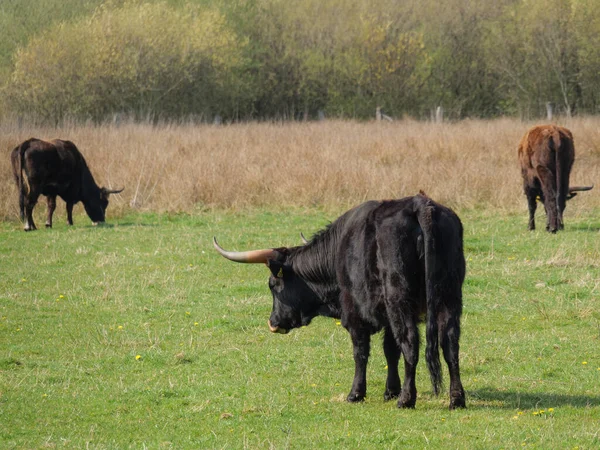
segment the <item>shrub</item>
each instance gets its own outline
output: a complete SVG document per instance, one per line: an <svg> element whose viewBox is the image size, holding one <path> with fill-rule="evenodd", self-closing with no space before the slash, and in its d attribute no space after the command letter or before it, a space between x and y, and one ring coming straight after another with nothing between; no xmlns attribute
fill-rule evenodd
<svg viewBox="0 0 600 450"><path fill-rule="evenodd" d="M177 10L162 2L154 3L127 2L121 6L102 5L91 17L72 23L64 23L53 27L31 40L28 45L17 52L11 85L7 88L8 102L17 113L55 120L71 117L99 120L114 112L123 112L136 115L156 114L171 117L184 116L192 113L210 116L214 114L229 115L239 108L243 98L238 95L242 90L239 74L243 63L242 51L245 44L226 24L224 17L218 11L190 6Z"/></svg>

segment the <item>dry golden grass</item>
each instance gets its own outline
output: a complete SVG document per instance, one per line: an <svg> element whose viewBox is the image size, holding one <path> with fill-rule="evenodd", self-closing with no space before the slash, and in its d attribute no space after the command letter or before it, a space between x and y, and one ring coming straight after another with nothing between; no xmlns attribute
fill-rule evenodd
<svg viewBox="0 0 600 450"><path fill-rule="evenodd" d="M4 153L0 159L0 217L17 218L17 193L10 168L9 153L17 144L30 137L51 138L57 137L72 140L86 157L98 184L114 187L126 186L125 192L112 198L107 217L135 209L145 211L190 211L199 206L235 208L270 205L295 206L314 206L342 210L366 199L397 198L417 193L421 189L440 202L459 209L481 208L508 211L526 211L517 158L517 143L531 125L511 118L489 121L471 120L441 125L407 120L390 123L331 121L316 123L258 123L218 126L185 124L177 125L124 124L119 126L68 125L59 128L19 127L13 124L0 124L0 148ZM578 118L560 122L574 132L577 155L571 181L572 185L597 183L600 178L600 118ZM582 194L569 203L568 215L600 206L599 186L591 192ZM36 209L38 216L45 212L45 205ZM57 219L64 220L62 208Z"/></svg>

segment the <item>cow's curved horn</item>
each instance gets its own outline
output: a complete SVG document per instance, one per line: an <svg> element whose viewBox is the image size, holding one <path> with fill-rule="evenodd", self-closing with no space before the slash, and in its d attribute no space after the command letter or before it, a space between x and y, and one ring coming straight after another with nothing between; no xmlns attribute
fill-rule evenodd
<svg viewBox="0 0 600 450"><path fill-rule="evenodd" d="M302 240L304 244L308 244L309 242L303 234L304 233L300 232L301 240Z"/></svg>
<svg viewBox="0 0 600 450"><path fill-rule="evenodd" d="M588 191L590 190L595 186L593 185L589 186L575 186L569 187L569 193L579 191Z"/></svg>
<svg viewBox="0 0 600 450"><path fill-rule="evenodd" d="M124 189L125 188L117 189L109 189L105 188L106 195L107 194L116 194L121 193Z"/></svg>
<svg viewBox="0 0 600 450"><path fill-rule="evenodd" d="M225 258L235 262L246 263L267 263L269 259L276 259L277 254L276 250L272 249L250 250L252 251L238 252L226 251L219 245L215 237L213 237L213 244L216 250Z"/></svg>

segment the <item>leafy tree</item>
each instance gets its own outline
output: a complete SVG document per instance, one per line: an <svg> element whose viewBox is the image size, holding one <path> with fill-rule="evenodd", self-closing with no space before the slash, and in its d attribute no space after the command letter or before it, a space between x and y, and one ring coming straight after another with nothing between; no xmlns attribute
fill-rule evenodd
<svg viewBox="0 0 600 450"><path fill-rule="evenodd" d="M593 113L600 113L600 9L597 0L572 0L572 23L579 71L577 81L580 92L579 100L581 109Z"/></svg>
<svg viewBox="0 0 600 450"><path fill-rule="evenodd" d="M563 111L570 115L581 99L581 88L578 81L579 64L573 31L571 0L546 0L542 2L534 2L521 0L506 7L502 16L498 21L490 26L492 33L488 46L490 63L502 76L502 85L506 91L505 96L510 104L515 105L522 114L538 116L544 114L547 101L560 106Z"/></svg>
<svg viewBox="0 0 600 450"><path fill-rule="evenodd" d="M46 118L58 119L68 116L98 119L115 112L124 112L142 115L153 114L176 117L194 113L210 117L215 114L231 116L244 100L240 79L235 76L242 63L241 49L246 45L226 24L224 17L216 10L200 10L196 8L174 9L163 2L153 3L125 2L122 6L102 5L91 17L70 24L64 23L50 29L30 41L28 45L17 52L9 98L16 110L22 114L31 113Z"/></svg>

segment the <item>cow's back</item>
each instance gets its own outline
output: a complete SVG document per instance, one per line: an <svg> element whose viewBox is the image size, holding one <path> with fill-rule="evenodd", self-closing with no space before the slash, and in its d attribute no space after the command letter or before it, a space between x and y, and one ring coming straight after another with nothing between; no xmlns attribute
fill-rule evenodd
<svg viewBox="0 0 600 450"><path fill-rule="evenodd" d="M381 255L388 254L386 263L391 264L394 259L401 255L402 263L407 266L404 270L410 282L416 282L417 278L409 278L419 271L419 283L423 282L425 249L424 240L424 232L428 232L433 243L433 257L435 261L432 275L437 281L437 285L444 290L450 287L460 289L465 278L465 263L463 245L463 228L459 217L450 209L432 200L423 194L396 201L392 204L395 210L389 218L380 221L378 229L378 250Z"/></svg>
<svg viewBox="0 0 600 450"><path fill-rule="evenodd" d="M556 153L559 153L560 157L570 165L574 158L574 149L572 133L566 128L555 125L539 125L533 127L527 131L520 141L518 149L518 153L523 175L535 175L537 167L543 167L549 170L553 173L556 173Z"/></svg>
<svg viewBox="0 0 600 450"><path fill-rule="evenodd" d="M456 290L454 297L460 299L460 291L465 274L465 264L463 252L462 224L454 212L424 196L418 196L370 204L364 218L356 221L354 226L346 229L344 238L340 241L337 268L338 283L342 289L350 293L356 310L376 328L384 327L387 321L383 300L389 290L400 289L410 298L420 301L412 302L413 313L425 313L425 279L424 238L418 215L425 207L430 210L432 237L435 242L438 273L434 275L444 289L449 286Z"/></svg>
<svg viewBox="0 0 600 450"><path fill-rule="evenodd" d="M23 154L23 168L29 184L37 186L43 195L60 195L67 198L71 197L71 191L77 187L81 171L81 155L75 146L69 141L56 140L46 141L37 139L32 141Z"/></svg>

